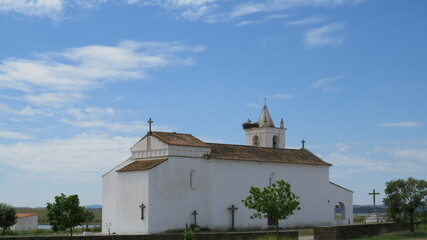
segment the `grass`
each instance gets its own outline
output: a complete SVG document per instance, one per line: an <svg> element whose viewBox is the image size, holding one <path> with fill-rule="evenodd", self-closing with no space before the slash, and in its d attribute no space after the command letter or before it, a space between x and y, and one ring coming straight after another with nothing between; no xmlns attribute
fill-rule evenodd
<svg viewBox="0 0 427 240"><path fill-rule="evenodd" d="M47 216L47 209L45 208L17 208L17 213L37 213L38 215L38 224L41 225L49 225L49 224ZM100 210L89 210L89 211L94 213L95 217L93 221L88 224L95 225L101 225L102 217L102 211Z"/></svg>
<svg viewBox="0 0 427 240"><path fill-rule="evenodd" d="M368 238L362 238L359 240L396 240L411 239L415 239L419 240L423 239L427 239L427 229L423 229L423 230L416 231L415 233L411 233L407 231L403 232L389 233L380 235L380 236Z"/></svg>

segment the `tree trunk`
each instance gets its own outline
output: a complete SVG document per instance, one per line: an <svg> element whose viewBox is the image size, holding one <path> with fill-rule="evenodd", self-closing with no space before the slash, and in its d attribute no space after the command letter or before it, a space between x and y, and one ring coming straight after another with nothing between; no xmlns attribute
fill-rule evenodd
<svg viewBox="0 0 427 240"><path fill-rule="evenodd" d="M415 231L414 224L415 226L414 221L414 213L410 213L410 217L409 215L410 219L410 227L409 225L410 229L411 234L412 233Z"/></svg>
<svg viewBox="0 0 427 240"><path fill-rule="evenodd" d="M73 235L73 228L71 227L70 229L71 233L71 238Z"/></svg>
<svg viewBox="0 0 427 240"><path fill-rule="evenodd" d="M279 240L279 222L280 221L276 220L276 240Z"/></svg>

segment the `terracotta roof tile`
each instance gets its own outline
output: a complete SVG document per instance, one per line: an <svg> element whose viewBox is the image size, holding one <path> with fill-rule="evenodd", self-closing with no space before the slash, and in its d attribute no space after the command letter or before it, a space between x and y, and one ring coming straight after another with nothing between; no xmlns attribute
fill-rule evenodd
<svg viewBox="0 0 427 240"><path fill-rule="evenodd" d="M147 160L141 160L133 162L122 168L116 171L119 172L138 171L144 170L148 170L153 168L160 164L168 159L169 158L161 158L163 159Z"/></svg>
<svg viewBox="0 0 427 240"><path fill-rule="evenodd" d="M173 132L174 133L168 132L152 132L152 135L158 138L168 144L173 145L179 145L197 147L208 147L210 146L199 139L195 137L190 134L177 133Z"/></svg>
<svg viewBox="0 0 427 240"><path fill-rule="evenodd" d="M39 215L36 213L17 213L16 215L18 219L24 218L36 215Z"/></svg>
<svg viewBox="0 0 427 240"><path fill-rule="evenodd" d="M235 160L249 161L266 162L278 163L299 164L312 165L331 166L331 164L325 162L321 159L309 151L305 149L287 149L273 148L259 147L240 145L209 143L211 147L211 153L210 158L218 159Z"/></svg>

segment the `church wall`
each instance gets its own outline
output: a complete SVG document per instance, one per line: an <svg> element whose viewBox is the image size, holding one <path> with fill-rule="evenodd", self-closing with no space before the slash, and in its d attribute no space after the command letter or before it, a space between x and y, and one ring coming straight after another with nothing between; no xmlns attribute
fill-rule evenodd
<svg viewBox="0 0 427 240"><path fill-rule="evenodd" d="M209 176L206 170L206 160L203 158L176 157L170 156L167 161L150 170L150 204L149 208L151 212L155 212L150 217L150 233L156 233L168 230L180 229L184 229L186 223L190 226L194 221L194 217L191 213L195 210L198 212L197 219L197 224L202 227L206 227L208 220L207 207L206 207ZM190 187L190 174L193 170L193 188Z"/></svg>
<svg viewBox="0 0 427 240"><path fill-rule="evenodd" d="M118 189L117 194L116 218L118 223L120 223L118 227L115 227L116 233L124 234L135 233L148 233L148 224L150 217L150 210L148 207L144 209L144 220L141 219L141 204L148 206L150 205L148 194L149 190L148 179L149 181L149 171L133 171L129 172L124 172L118 173L117 182Z"/></svg>
<svg viewBox="0 0 427 240"><path fill-rule="evenodd" d="M103 233L108 233L108 229L106 228L105 223L111 223L111 227L110 229L111 233L113 232L117 232L117 226L119 225L117 221L116 211L117 205L117 196L118 198L117 189L117 177L118 173L115 171L121 168L133 161L129 159L120 164L116 167L107 173L103 176L102 207L103 205L102 214L102 223L103 221L102 230Z"/></svg>
<svg viewBox="0 0 427 240"><path fill-rule="evenodd" d="M300 196L301 206L302 210L297 212L286 220L281 222L281 226L303 226L324 224L331 222L331 214L328 215L328 204L327 199L329 192L329 167L318 166L265 163L209 160L209 167L212 177L212 187L211 191L212 201L212 224L213 228L220 230L231 228L231 212L227 209L233 204L239 208L235 213L235 223L237 228L267 228L267 219L250 219L250 215L254 212L245 207L241 201L249 195L249 190L250 186L254 186L263 187L269 185L269 179L272 172L275 176L273 181L283 179L291 184L291 188L293 192Z"/></svg>
<svg viewBox="0 0 427 240"><path fill-rule="evenodd" d="M346 189L340 187L336 185L330 183L329 186L330 196L330 200L332 204L332 205L329 210L329 215L330 213L334 219L335 209L335 205L340 202L344 204L345 208L345 219L331 222L334 225L345 225L349 224L348 221L350 218L350 224L353 224L353 193L350 191Z"/></svg>
<svg viewBox="0 0 427 240"><path fill-rule="evenodd" d="M142 139L131 148L132 156L134 159L141 158L160 157L169 155L169 146L157 138L152 136L148 136Z"/></svg>

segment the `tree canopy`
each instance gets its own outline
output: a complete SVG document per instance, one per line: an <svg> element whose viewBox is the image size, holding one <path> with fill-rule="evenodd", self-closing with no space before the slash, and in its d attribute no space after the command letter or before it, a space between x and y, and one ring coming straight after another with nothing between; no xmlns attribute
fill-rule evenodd
<svg viewBox="0 0 427 240"><path fill-rule="evenodd" d="M73 228L81 224L85 221L86 217L85 213L84 208L79 206L79 200L78 195L74 195L66 196L62 192L60 196L55 196L55 203L47 203L47 208L48 212L47 215L50 223L54 231L70 229L71 237L73 233Z"/></svg>
<svg viewBox="0 0 427 240"><path fill-rule="evenodd" d="M298 201L299 197L291 191L291 187L289 183L288 183L283 180L279 180L269 186L265 187L261 189L257 187L251 186L249 191L250 195L241 201L250 209L254 209L257 213L252 214L250 218L252 219L257 218L269 218L274 220L276 227L277 235L278 233L279 220L287 219L291 215L293 215L295 210L300 210L300 201Z"/></svg>
<svg viewBox="0 0 427 240"><path fill-rule="evenodd" d="M410 231L414 233L414 223L417 216L422 209L424 212L427 205L427 181L423 180L418 180L414 178L410 177L407 180L399 179L387 182L385 192L386 196L383 201L384 205L387 206L387 211L389 215L394 221L399 222L405 222L409 220L410 224Z"/></svg>
<svg viewBox="0 0 427 240"><path fill-rule="evenodd" d="M4 203L0 203L0 228L2 228L2 235L4 235L5 231L11 229L9 228L16 224L17 220L17 218L16 213L17 215L16 209L12 206L8 204Z"/></svg>

